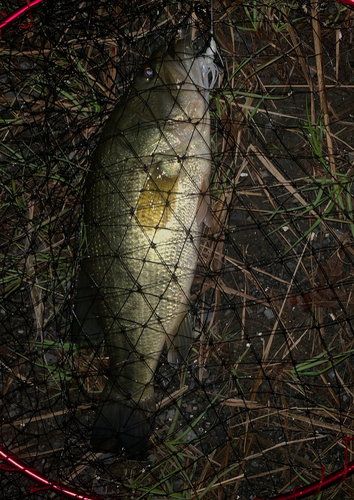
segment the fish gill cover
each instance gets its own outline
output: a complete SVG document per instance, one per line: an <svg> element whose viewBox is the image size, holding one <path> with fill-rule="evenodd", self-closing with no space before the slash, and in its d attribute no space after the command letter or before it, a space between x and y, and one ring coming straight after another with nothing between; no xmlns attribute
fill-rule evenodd
<svg viewBox="0 0 354 500"><path fill-rule="evenodd" d="M295 492L353 461L353 287L354 63L353 44L354 10L335 1L256 1L172 2L114 1L76 2L43 2L5 26L0 42L0 160L1 178L0 371L1 411L0 496L5 499L70 497L83 498L264 498ZM353 484L350 478L324 493L327 498L353 498ZM1 8L4 16L24 5L5 1Z"/></svg>

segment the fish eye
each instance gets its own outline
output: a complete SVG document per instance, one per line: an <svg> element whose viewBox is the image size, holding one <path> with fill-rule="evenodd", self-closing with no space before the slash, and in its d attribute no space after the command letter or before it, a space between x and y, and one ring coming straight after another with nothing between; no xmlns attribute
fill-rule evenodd
<svg viewBox="0 0 354 500"><path fill-rule="evenodd" d="M151 80L149 79L153 78L154 74L154 70L150 67L146 67L144 70L144 76L147 80Z"/></svg>

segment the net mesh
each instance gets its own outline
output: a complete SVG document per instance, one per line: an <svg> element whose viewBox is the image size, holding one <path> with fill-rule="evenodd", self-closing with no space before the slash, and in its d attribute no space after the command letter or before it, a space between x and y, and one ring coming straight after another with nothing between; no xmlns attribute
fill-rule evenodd
<svg viewBox="0 0 354 500"><path fill-rule="evenodd" d="M104 1L72 2L60 1L41 4L3 29L0 43L1 275L1 346L0 350L1 446L49 479L96 498L267 498L311 483L343 466L346 457L352 461L352 443L342 438L353 437L353 225L354 98L353 9L335 1L253 2L213 2L213 34L218 50L219 80L210 94L212 172L210 188L212 224L204 227L190 301L194 337L186 364L177 369L167 361L168 351L164 347L154 378L156 413L146 459L131 460L123 455L98 452L90 445L90 436L109 371L107 348L103 342L82 349L72 340L72 324L79 269L84 255L82 203L85 183L102 127L141 66L157 46L171 42L189 22L200 36L193 47L201 55L210 41L210 2ZM1 498L54 498L57 494L1 462ZM350 478L326 493L326 498L352 498L353 484ZM17 8L14 2L4 0L1 10L9 14Z"/></svg>

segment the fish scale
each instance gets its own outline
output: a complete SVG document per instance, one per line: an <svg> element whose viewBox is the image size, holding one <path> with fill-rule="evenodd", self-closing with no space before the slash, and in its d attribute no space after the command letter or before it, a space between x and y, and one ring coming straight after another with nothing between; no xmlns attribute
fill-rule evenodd
<svg viewBox="0 0 354 500"><path fill-rule="evenodd" d="M204 195L208 188L211 168L210 147L210 123L206 96L205 71L210 71L211 58L195 57L185 40L180 40L169 53L165 48L158 49L141 69L104 127L87 180L84 207L86 242L79 278L75 312L74 339L77 343L94 347L103 339L109 359L108 379L102 394L90 442L97 450L125 453L131 457L144 457L152 429L155 406L153 379L164 344L168 346L168 361L176 365L182 363L194 338L188 312L190 308L190 291L196 267L203 220L208 220L208 205Z"/></svg>

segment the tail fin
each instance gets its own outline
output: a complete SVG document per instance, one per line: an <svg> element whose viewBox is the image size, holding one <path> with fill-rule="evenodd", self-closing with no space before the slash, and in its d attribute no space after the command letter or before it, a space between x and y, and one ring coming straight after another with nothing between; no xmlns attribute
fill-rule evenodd
<svg viewBox="0 0 354 500"><path fill-rule="evenodd" d="M119 455L123 454L128 458L145 459L148 447L149 439L153 429L154 423L155 404L153 393L151 398L138 402L134 400L110 399L101 403L98 414L95 421L91 437L91 445L98 451L102 451L111 452Z"/></svg>

